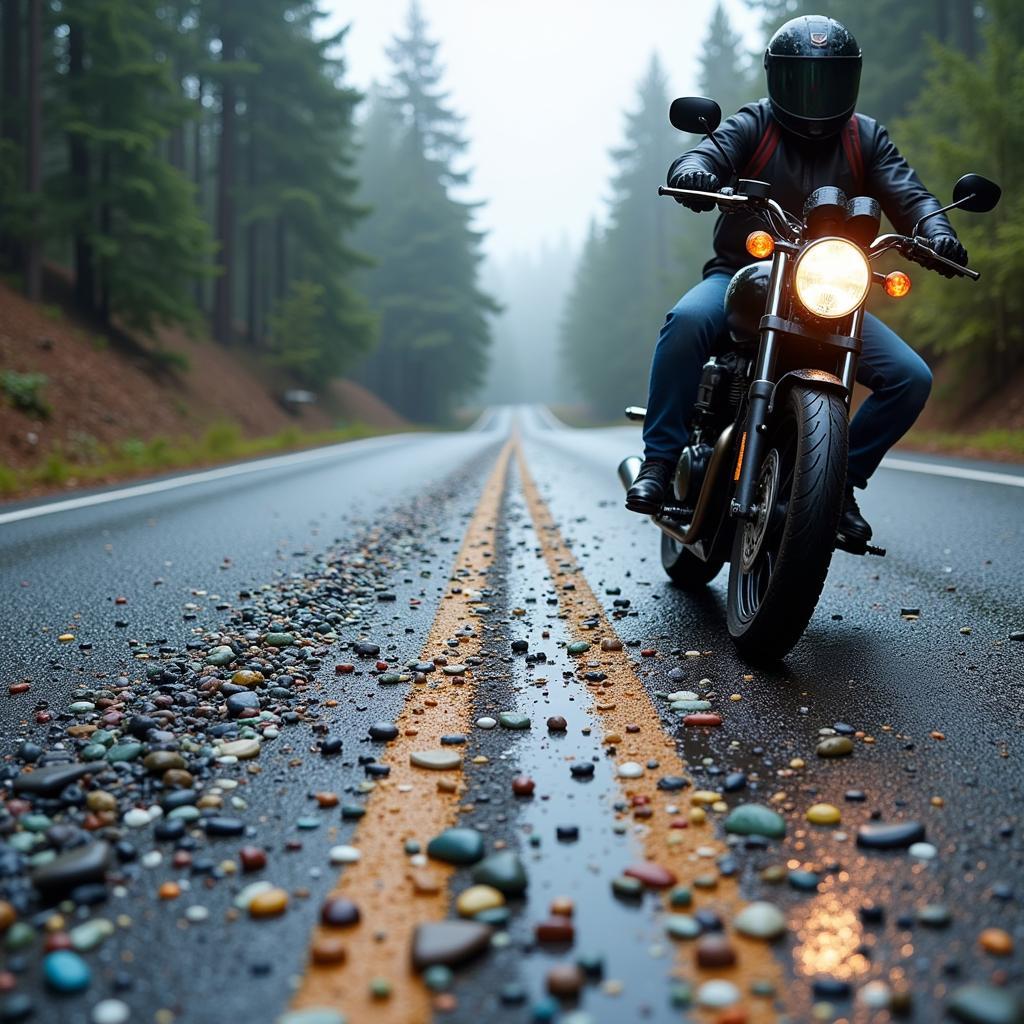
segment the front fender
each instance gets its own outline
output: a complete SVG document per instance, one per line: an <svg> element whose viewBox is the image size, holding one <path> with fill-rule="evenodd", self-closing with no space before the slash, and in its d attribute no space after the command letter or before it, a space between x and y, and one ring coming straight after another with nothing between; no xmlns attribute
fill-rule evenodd
<svg viewBox="0 0 1024 1024"><path fill-rule="evenodd" d="M779 404L783 403L790 389L797 384L805 384L823 390L836 392L844 396L845 401L849 406L849 394L841 379L832 373L816 369L798 369L787 373L775 384L769 404L768 415L772 415Z"/></svg>

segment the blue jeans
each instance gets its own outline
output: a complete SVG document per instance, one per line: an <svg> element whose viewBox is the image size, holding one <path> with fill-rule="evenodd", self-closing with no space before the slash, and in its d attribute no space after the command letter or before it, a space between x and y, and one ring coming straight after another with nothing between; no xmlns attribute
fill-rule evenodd
<svg viewBox="0 0 1024 1024"><path fill-rule="evenodd" d="M645 457L675 461L688 440L687 423L691 415L704 364L710 356L716 340L726 329L723 302L730 276L721 272L704 279L683 296L667 316L654 353L644 431ZM848 482L863 489L886 453L912 426L924 406L931 389L932 374L924 360L877 318L867 313L862 330L863 347L856 380L873 391L858 410L850 426Z"/></svg>

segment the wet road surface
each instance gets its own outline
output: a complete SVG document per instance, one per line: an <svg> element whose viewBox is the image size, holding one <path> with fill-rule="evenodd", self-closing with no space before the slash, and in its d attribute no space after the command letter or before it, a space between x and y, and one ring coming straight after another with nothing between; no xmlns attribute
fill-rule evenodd
<svg viewBox="0 0 1024 1024"><path fill-rule="evenodd" d="M467 434L389 437L251 471L17 520L0 509L0 669L4 709L0 887L4 951L0 1020L210 1022L516 1021L728 1021L1021 1020L1024 848L1020 834L1024 644L1007 639L1023 627L1024 488L1017 470L909 456L880 471L861 504L889 556L871 561L838 554L808 634L778 671L751 670L735 656L724 628L724 573L697 599L674 590L661 572L655 527L623 510L614 466L639 443L636 430L574 431L531 409L492 412ZM880 851L856 844L859 826L916 822L915 845ZM784 826L782 838L725 831L730 813L752 803L762 832ZM755 901L750 931L786 929L774 939L744 936L740 914ZM707 728L682 724L703 703L723 724ZM832 758L815 751L849 738L853 753ZM457 766L433 770L409 764L421 754ZM462 920L458 932L416 927L447 918ZM409 970L414 942L432 967ZM428 842L452 826L461 830L428 852Z"/></svg>

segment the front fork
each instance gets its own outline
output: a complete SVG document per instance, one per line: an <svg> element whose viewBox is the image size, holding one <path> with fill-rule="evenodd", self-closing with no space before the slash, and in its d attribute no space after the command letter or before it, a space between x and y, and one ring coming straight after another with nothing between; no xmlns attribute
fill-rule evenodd
<svg viewBox="0 0 1024 1024"><path fill-rule="evenodd" d="M764 328L753 379L748 394L748 410L745 430L742 436L735 474L736 488L729 512L737 518L749 520L756 516L757 510L754 501L756 488L767 441L769 410L775 387L772 379L774 372L780 331ZM778 318L781 314L785 293L786 276L790 254L777 249L769 283L769 299L766 310L767 315ZM857 370L857 355L851 351L845 351L840 378L845 388L845 401L849 409ZM852 337L859 337L864 315L862 306L851 316L847 332Z"/></svg>

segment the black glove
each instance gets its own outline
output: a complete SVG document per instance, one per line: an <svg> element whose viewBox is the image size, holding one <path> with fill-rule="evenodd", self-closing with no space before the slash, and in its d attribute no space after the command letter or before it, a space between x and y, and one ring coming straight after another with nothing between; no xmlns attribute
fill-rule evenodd
<svg viewBox="0 0 1024 1024"><path fill-rule="evenodd" d="M673 176L670 182L670 187L675 188L696 190L710 192L718 192L720 185L718 178L712 173L701 170L685 170ZM717 204L712 201L695 198L675 197L677 201L689 209L698 212L706 212L715 209Z"/></svg>
<svg viewBox="0 0 1024 1024"><path fill-rule="evenodd" d="M929 239L928 244L937 254L961 266L966 266L968 262L968 252L955 236L949 235L941 235ZM936 261L929 261L925 264L929 269L933 269L947 278L953 278L958 276L955 271Z"/></svg>

